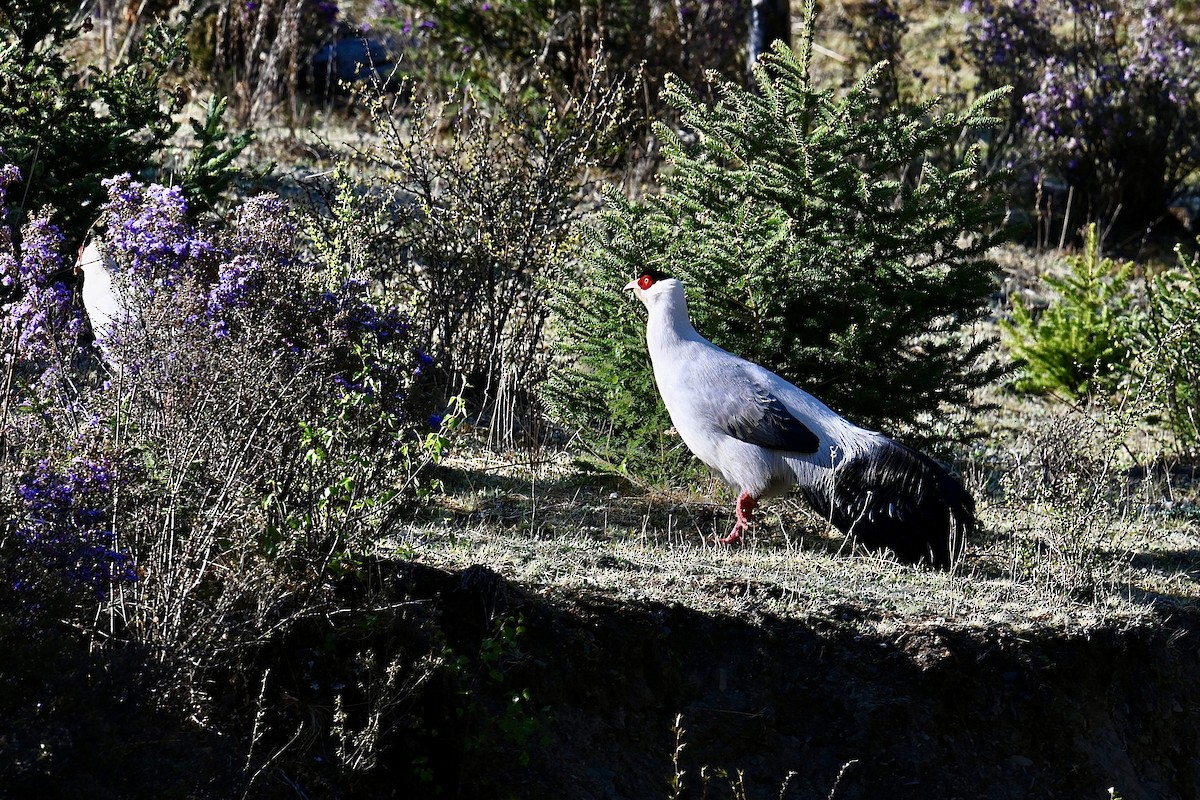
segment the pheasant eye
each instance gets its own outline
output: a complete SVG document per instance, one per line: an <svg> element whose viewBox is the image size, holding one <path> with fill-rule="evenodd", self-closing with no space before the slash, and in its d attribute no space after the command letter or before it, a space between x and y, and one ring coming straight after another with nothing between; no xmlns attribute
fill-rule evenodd
<svg viewBox="0 0 1200 800"><path fill-rule="evenodd" d="M638 286L643 290L647 290L655 283L655 279L650 274L643 274L638 280Z"/></svg>

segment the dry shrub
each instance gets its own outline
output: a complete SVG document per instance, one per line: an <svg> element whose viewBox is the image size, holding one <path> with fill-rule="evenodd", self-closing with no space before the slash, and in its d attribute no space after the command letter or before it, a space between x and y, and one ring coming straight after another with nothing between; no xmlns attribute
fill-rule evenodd
<svg viewBox="0 0 1200 800"><path fill-rule="evenodd" d="M391 268L381 276L393 291L410 298L415 329L429 338L419 343L443 369L446 387L465 388L468 404L499 443L511 444L531 434L536 418L535 387L545 378L550 361L545 335L549 287L552 282L576 279L572 269L573 224L587 208L593 171L612 155L625 119L626 86L610 80L603 66L595 63L585 90L556 106L511 92L493 103L468 87L458 98L427 98L412 108L399 96L376 96L375 120L385 142L378 150L359 154L384 176L369 187L367 201L388 212L371 217L377 223L369 247Z"/></svg>
<svg viewBox="0 0 1200 800"><path fill-rule="evenodd" d="M1077 600L1089 600L1127 579L1135 532L1146 517L1152 484L1131 479L1132 457L1126 445L1144 414L1134 411L1136 404L1128 403L1117 408L1095 404L1091 409L1075 408L1058 411L1031 423L1023 433L1018 452L1012 453L1001 482L1004 500L1002 517L1013 524L1008 565L1014 579Z"/></svg>

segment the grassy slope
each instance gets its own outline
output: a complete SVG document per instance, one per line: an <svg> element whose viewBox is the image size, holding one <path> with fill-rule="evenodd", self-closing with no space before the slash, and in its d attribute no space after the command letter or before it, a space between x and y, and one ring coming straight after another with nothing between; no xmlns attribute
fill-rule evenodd
<svg viewBox="0 0 1200 800"><path fill-rule="evenodd" d="M761 527L745 548L712 547L712 537L730 527L731 496L713 480L682 490L646 489L575 466L571 450L542 456L536 464L527 453L497 455L464 441L445 466L446 494L384 544L385 552L450 569L485 563L514 581L548 592L584 589L619 598L646 597L719 613L757 609L786 616L819 616L844 603L875 610L881 628L940 619L967 626L989 625L1087 627L1114 621L1150 621L1158 609L1190 607L1200 598L1200 536L1193 525L1190 479L1141 483L1142 494L1134 498L1120 477L1135 464L1156 463L1158 444L1147 439L1131 442L1133 460L1122 451L1112 458L1105 502L1089 508L1033 506L1024 500L1034 486L1004 486L1007 472L1047 445L1034 429L1052 420L1068 431L1056 441L1059 462L1069 464L1095 457L1082 443L1091 426L1053 402L997 395L1001 407L982 423L986 433L975 451L961 457L968 485L979 501L983 531L959 568L949 575L898 566L883 557L851 552L839 535L829 531L796 500L778 500L766 507ZM957 3L901 3L899 8L909 23L901 72L908 79L918 70L925 79L919 90L954 93L968 88L969 78L935 65L948 44L959 40L964 21ZM333 153L322 144L303 145L295 131L266 128L256 148L259 161L275 160L300 171L327 169ZM1015 249L1002 257L1009 283L1030 284L1042 270L1055 268L1055 260ZM338 122L336 115L313 121L320 142L367 144L371 134ZM836 53L854 54L856 45L838 26L834 8L822 18L818 39ZM841 70L846 67L828 58L815 60L815 69Z"/></svg>
<svg viewBox="0 0 1200 800"><path fill-rule="evenodd" d="M556 461L530 465L481 451L460 453L446 464L447 495L422 519L412 521L386 546L398 555L451 570L483 563L515 582L546 593L588 591L620 599L646 599L718 614L760 613L799 619L820 617L844 605L870 611L882 632L928 621L973 627L1001 624L1018 629L1060 627L1065 630L1151 621L1155 612L1193 606L1200 597L1200 573L1194 560L1200 540L1194 527L1142 507L1117 520L1093 520L1096 530L1086 531L1097 547L1096 585L1084 586L1072 567L1075 560L1046 548L1066 547L1055 508L1035 515L976 490L983 530L958 568L948 574L902 566L883 555L855 552L838 533L828 530L794 498L769 503L756 533L745 547L714 546L711 541L731 524L731 494L711 480L687 492L643 489L613 478L590 474L571 466L569 453L558 454ZM1002 450L1010 440L984 442L982 450ZM1035 403L1023 403L1023 414L1044 413Z"/></svg>

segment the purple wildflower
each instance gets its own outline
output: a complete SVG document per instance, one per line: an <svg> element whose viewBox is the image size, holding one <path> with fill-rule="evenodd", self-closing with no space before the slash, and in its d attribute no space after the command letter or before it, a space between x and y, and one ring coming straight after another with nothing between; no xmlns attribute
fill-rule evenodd
<svg viewBox="0 0 1200 800"><path fill-rule="evenodd" d="M198 274L215 249L208 238L193 230L187 218L187 204L180 187L166 187L155 184L146 185L133 181L130 175L125 174L102 182L109 193L109 200L103 207L108 223L109 244L115 257L128 272L128 278L145 286L171 286L184 276Z"/></svg>
<svg viewBox="0 0 1200 800"><path fill-rule="evenodd" d="M36 587L41 574L58 574L71 583L90 587L100 596L104 596L114 582L134 582L136 574L131 556L115 548L115 537L110 528L108 505L119 473L110 459L104 456L75 457L63 468L56 467L47 460L41 460L18 483L17 492L23 507L22 521L17 530L23 554L21 562L23 577L17 582L23 589Z"/></svg>
<svg viewBox="0 0 1200 800"><path fill-rule="evenodd" d="M15 337L21 358L44 369L70 360L83 328L82 317L74 306L71 290L63 281L64 271L60 254L63 238L44 211L29 221L23 228L20 253L14 248L11 230L0 222L0 284L6 291L0 298L0 330Z"/></svg>
<svg viewBox="0 0 1200 800"><path fill-rule="evenodd" d="M226 312L236 308L245 308L257 297L264 284L264 273L261 263L251 256L237 255L220 266L217 283L208 292L206 314L214 324L214 330L223 336L229 334L225 318Z"/></svg>

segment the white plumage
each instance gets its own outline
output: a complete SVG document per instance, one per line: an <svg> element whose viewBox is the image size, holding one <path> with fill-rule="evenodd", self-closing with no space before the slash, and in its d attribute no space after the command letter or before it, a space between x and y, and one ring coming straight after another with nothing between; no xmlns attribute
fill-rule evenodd
<svg viewBox="0 0 1200 800"><path fill-rule="evenodd" d="M82 300L94 334L98 343L103 343L111 329L114 319L123 315L123 305L114 282L114 274L117 268L115 260L103 253L93 239L81 251L76 264L76 271L83 273Z"/></svg>
<svg viewBox="0 0 1200 800"><path fill-rule="evenodd" d="M798 487L817 511L841 531L871 548L887 547L904 562L949 566L961 551L963 540L974 528L974 501L961 485L932 459L883 435L854 425L817 399L768 370L720 349L701 336L689 322L683 284L653 270L626 285L648 308L647 341L657 386L677 431L694 454L740 493L736 505L737 522L724 543L737 542L752 523L752 511L758 502Z"/></svg>

